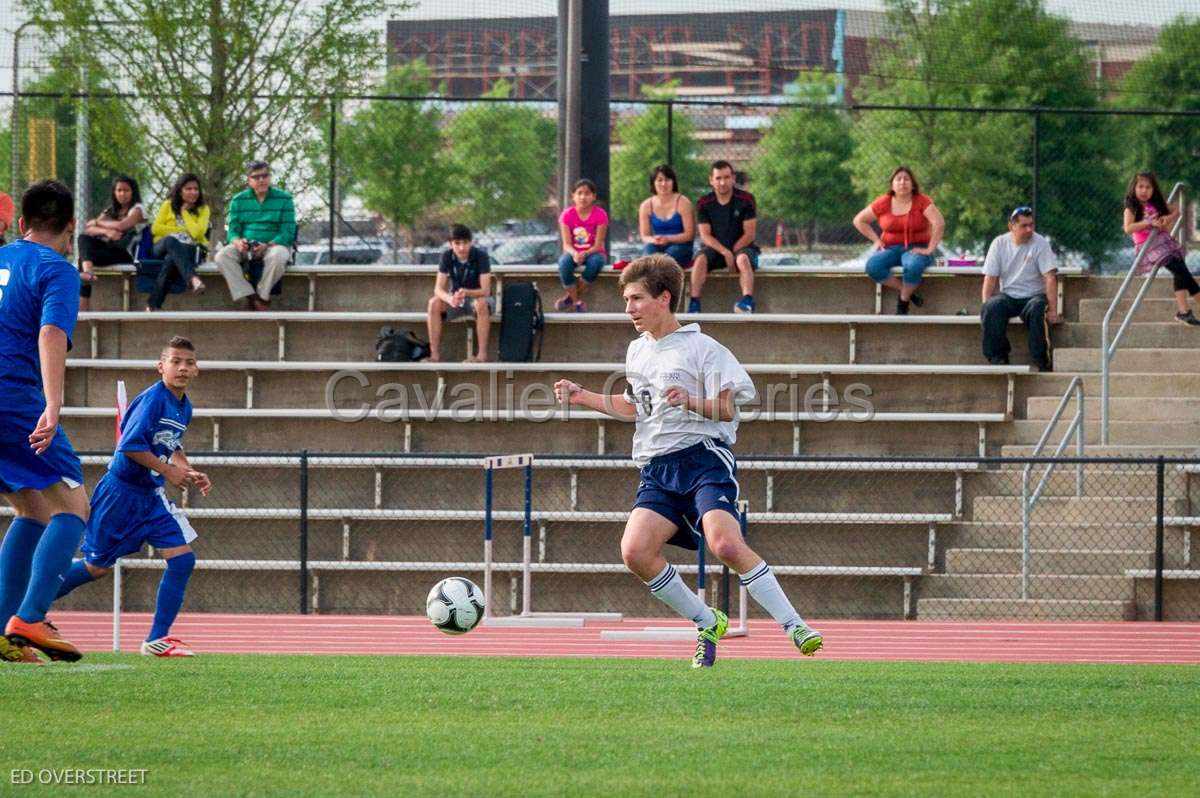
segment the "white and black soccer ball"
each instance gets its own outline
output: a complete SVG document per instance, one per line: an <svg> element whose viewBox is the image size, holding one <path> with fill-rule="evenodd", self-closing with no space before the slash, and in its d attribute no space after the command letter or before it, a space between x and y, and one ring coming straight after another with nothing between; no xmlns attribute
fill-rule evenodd
<svg viewBox="0 0 1200 798"><path fill-rule="evenodd" d="M466 633L476 627L483 618L485 602L485 598L481 589L471 581L463 577L450 577L440 581L432 587L427 599L427 615L432 624L446 634L457 635Z"/></svg>

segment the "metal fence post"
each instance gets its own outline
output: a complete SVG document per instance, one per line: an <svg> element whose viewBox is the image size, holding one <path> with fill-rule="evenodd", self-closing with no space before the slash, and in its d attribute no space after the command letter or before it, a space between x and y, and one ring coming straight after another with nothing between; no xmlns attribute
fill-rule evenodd
<svg viewBox="0 0 1200 798"><path fill-rule="evenodd" d="M301 614L308 614L308 490L308 450L302 450L300 454L299 485L299 506L300 513L299 526L299 597Z"/></svg>
<svg viewBox="0 0 1200 798"><path fill-rule="evenodd" d="M1163 621L1163 581L1164 559L1164 513L1165 509L1164 488L1164 457L1160 455L1157 459L1156 466L1156 528L1155 551L1154 604L1154 621Z"/></svg>
<svg viewBox="0 0 1200 798"><path fill-rule="evenodd" d="M1033 115L1033 129L1032 186L1031 206L1033 210L1035 221L1038 217L1040 174L1040 111L1035 109Z"/></svg>
<svg viewBox="0 0 1200 798"><path fill-rule="evenodd" d="M532 494L532 461L524 466L524 507L523 530L523 562L528 563L532 561L532 521L531 516ZM525 566L522 583L522 614L527 615L531 613L531 569Z"/></svg>
<svg viewBox="0 0 1200 798"><path fill-rule="evenodd" d="M330 139L328 163L330 172L329 181L329 241L328 252L330 265L335 264L335 252L336 220L338 203L337 198L337 153L336 148L338 104L332 94L329 98L329 110L330 116L329 129Z"/></svg>
<svg viewBox="0 0 1200 798"><path fill-rule="evenodd" d="M492 518L493 496L493 471L490 463L485 465L484 546L484 619L491 618L492 596L492 580L493 538Z"/></svg>
<svg viewBox="0 0 1200 798"><path fill-rule="evenodd" d="M666 158L665 162L670 166L673 162L673 102L668 100L666 104Z"/></svg>

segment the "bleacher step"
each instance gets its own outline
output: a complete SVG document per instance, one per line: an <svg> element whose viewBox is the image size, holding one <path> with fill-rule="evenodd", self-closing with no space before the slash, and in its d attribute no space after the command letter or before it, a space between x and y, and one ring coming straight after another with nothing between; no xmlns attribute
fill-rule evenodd
<svg viewBox="0 0 1200 798"><path fill-rule="evenodd" d="M917 620L1038 620L1061 621L1116 621L1136 619L1136 609L1133 601L1123 600L983 599L972 598L922 598L917 601Z"/></svg>
<svg viewBox="0 0 1200 798"><path fill-rule="evenodd" d="M1036 574L1107 575L1118 575L1128 568L1152 567L1154 555L1152 550L1100 550L1082 549L1035 549L1031 551L1031 561ZM953 548L945 551L945 570L947 575L970 573L983 574L1011 574L1021 571L1022 553L1021 549L997 548ZM1079 541L1081 545L1087 545L1088 541L1084 539Z"/></svg>
<svg viewBox="0 0 1200 798"><path fill-rule="evenodd" d="M1177 422L1187 422L1200 421L1200 398L1176 397L1155 397L1151 400L1146 397L1109 397L1109 417L1111 421L1142 422L1158 421ZM1027 400L1026 418L1030 420L1050 420L1060 401L1059 397L1035 396ZM1100 402L1089 402L1084 398L1085 421L1099 420L1101 416ZM1068 413L1074 413L1074 406L1068 408Z"/></svg>
<svg viewBox="0 0 1200 798"><path fill-rule="evenodd" d="M1120 550L1136 549L1143 550L1153 549L1155 540L1155 525L1152 511L1143 521L1131 523L1117 523L1105 520L1086 523L1051 517L1044 521L1031 523L1030 543L1033 548L1063 550L1077 548ZM1013 522L959 522L940 529L937 535L951 548L1019 549L1022 544L1022 526L1019 520Z"/></svg>
<svg viewBox="0 0 1200 798"><path fill-rule="evenodd" d="M1126 372L1168 374L1175 373L1200 373L1200 335L1197 335L1197 343L1193 348L1185 349L1161 348L1126 348L1124 344L1115 355L1111 367L1111 372ZM1054 353L1054 366L1057 371L1065 373L1100 373L1100 351L1098 347L1069 347L1057 348Z"/></svg>
<svg viewBox="0 0 1200 798"><path fill-rule="evenodd" d="M1065 597L1102 601L1133 600L1133 581L1122 574L1046 575L1036 574L1030 577L1030 598L1052 599ZM1021 597L1022 577L1020 573L967 573L963 574L933 574L923 577L920 582L920 595L922 599L931 598L1015 599Z"/></svg>
<svg viewBox="0 0 1200 798"><path fill-rule="evenodd" d="M1036 506L1034 520L1045 520L1054 519L1062 523L1151 523L1155 517L1156 505L1154 497L1134 496L1100 497L1092 496L1072 497L1042 497ZM1020 523L1022 518L1022 499L1016 496L1011 497L984 496L975 498L972 504L972 521L981 522ZM1186 513L1187 500L1177 498L1166 500L1166 510L1169 515Z"/></svg>
<svg viewBox="0 0 1200 798"><path fill-rule="evenodd" d="M1193 442L1192 451L1195 451L1194 442L1200 441L1200 421L1125 421L1111 420L1109 426L1109 441L1114 444L1157 445L1161 447L1182 446ZM1046 427L1047 419L1015 420L1011 426L1011 443L1032 444L1038 442ZM1085 424L1084 439L1088 446L1100 443L1100 431L1098 423ZM1060 440L1070 418L1060 422L1051 439L1055 441ZM1046 455L1050 454L1053 450L1047 450Z"/></svg>

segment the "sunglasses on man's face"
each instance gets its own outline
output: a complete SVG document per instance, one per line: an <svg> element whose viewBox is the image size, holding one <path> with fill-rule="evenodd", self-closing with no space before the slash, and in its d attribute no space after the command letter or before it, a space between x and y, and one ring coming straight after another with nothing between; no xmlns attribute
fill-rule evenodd
<svg viewBox="0 0 1200 798"><path fill-rule="evenodd" d="M251 174L248 176L250 180L261 180L270 178L270 173L257 173L255 174Z"/></svg>
<svg viewBox="0 0 1200 798"><path fill-rule="evenodd" d="M1033 216L1033 209L1029 206L1021 206L1014 209L1010 215L1009 222L1014 222L1021 216Z"/></svg>

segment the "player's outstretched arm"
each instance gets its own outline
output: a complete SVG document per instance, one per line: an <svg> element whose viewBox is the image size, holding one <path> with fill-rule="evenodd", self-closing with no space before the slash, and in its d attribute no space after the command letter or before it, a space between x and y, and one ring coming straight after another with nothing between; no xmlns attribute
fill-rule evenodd
<svg viewBox="0 0 1200 798"><path fill-rule="evenodd" d="M556 399L561 403L583 407L600 412L622 420L636 420L636 408L622 396L601 394L585 390L579 385L569 380L560 380L554 386Z"/></svg>
<svg viewBox="0 0 1200 798"><path fill-rule="evenodd" d="M38 345L44 396L46 403L46 407L29 439L30 445L39 456L48 448L55 434L63 401L67 347L67 334L56 325L47 324L42 326L39 332Z"/></svg>

